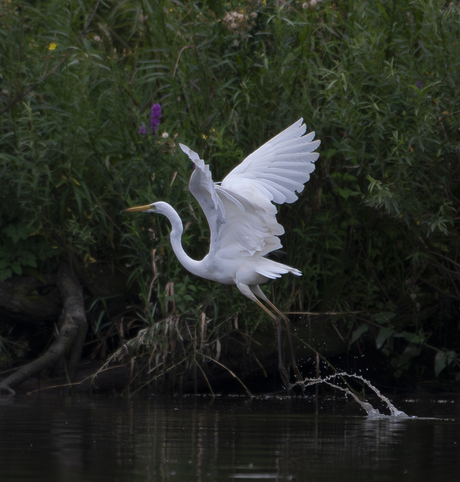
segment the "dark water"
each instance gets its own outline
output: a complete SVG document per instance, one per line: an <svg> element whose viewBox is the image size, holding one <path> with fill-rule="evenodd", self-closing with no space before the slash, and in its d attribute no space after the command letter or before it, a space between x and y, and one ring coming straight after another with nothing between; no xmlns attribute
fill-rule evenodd
<svg viewBox="0 0 460 482"><path fill-rule="evenodd" d="M270 400L184 398L180 399L156 399L128 401L120 398L73 398L0 399L0 480L5 482L28 481L212 481L216 480L339 481L425 481L460 480L460 400L454 397L431 399L394 399L395 406L409 414L437 419L383 420L369 420L354 402L343 400L324 402L319 406L309 399Z"/></svg>

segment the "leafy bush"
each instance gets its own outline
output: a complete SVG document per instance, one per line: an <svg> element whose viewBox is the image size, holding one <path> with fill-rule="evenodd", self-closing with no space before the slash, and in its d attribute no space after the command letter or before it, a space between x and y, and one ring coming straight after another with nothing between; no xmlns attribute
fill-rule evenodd
<svg viewBox="0 0 460 482"><path fill-rule="evenodd" d="M391 359L396 373L401 376L424 347L436 356L436 375L449 365L458 373L459 232L457 223L460 125L458 111L460 87L459 5L439 0L414 2L346 0L337 4L326 1L175 2L104 1L91 6L76 0L64 2L0 2L0 170L3 183L0 210L3 244L0 261L0 277L19 274L24 267L52 269L63 254L71 252L82 263L107 263L128 270L141 288L144 306L143 323L151 324L170 315L164 301L175 300L176 312L196 321L204 310L212 320L230 319L237 311L247 311L249 325L260 319L257 310L240 297L228 299L227 288L189 278L169 250L167 220L138 215L129 217L121 211L129 205L165 199L176 208L187 226L183 242L192 258L205 256L209 235L205 217L185 188L191 171L188 159L175 148L180 139L210 163L214 178L218 181L247 154L301 116L323 142L317 169L298 202L280 208L280 219L285 228L286 262L304 271L301 279L284 278L275 285L273 299L282 310L336 312L334 319L346 318L355 324L348 338L356 344L369 334ZM152 104L161 104L162 116L156 133L149 129ZM159 277L151 284L151 249L155 249ZM173 280L177 288L173 297L164 288Z"/></svg>

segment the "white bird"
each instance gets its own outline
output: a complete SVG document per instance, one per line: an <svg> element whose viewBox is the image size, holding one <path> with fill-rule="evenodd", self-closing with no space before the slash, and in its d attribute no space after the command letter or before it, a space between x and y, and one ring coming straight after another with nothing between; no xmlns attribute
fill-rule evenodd
<svg viewBox="0 0 460 482"><path fill-rule="evenodd" d="M282 360L281 349L279 316L285 320L291 346L292 363L296 376L300 378L293 353L288 318L273 305L262 292L259 285L289 272L300 277L302 272L294 268L267 258L268 254L282 247L279 237L285 231L276 218L277 208L272 204L294 203L298 198L296 194L302 192L320 154L313 152L321 145L319 140L313 141L315 132L304 135L307 130L302 118L266 143L250 155L227 175L221 183L214 183L209 168L195 151L180 143L181 150L191 159L195 166L188 187L205 213L210 229L210 251L201 261L193 260L187 255L182 246L183 223L174 208L165 202L159 202L127 209L128 212L146 212L164 214L169 220L172 227L170 238L172 247L181 264L190 272L203 278L229 285L235 285L241 293L255 302L276 321L278 333L279 366L284 383L290 388L288 377ZM260 300L266 302L267 308Z"/></svg>

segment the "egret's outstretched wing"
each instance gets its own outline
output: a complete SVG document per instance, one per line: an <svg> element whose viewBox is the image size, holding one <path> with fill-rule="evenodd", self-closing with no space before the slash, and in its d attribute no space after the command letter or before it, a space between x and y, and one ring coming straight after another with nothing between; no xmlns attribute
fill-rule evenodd
<svg viewBox="0 0 460 482"><path fill-rule="evenodd" d="M225 189L213 182L209 166L204 163L195 152L183 144L179 144L180 148L195 163L195 168L190 179L189 188L191 192L197 200L204 212L210 227L211 234L210 245L210 254L230 258L253 255L257 252L262 255L281 247L278 236L284 233L284 229L276 222L275 213L269 215L261 208L236 192Z"/></svg>
<svg viewBox="0 0 460 482"><path fill-rule="evenodd" d="M217 185L216 190L225 208L225 223L219 228L219 232L216 238L216 248L219 252L219 256L230 259L238 257L263 256L282 247L279 236L284 233L284 228L276 221L276 212L268 212L261 206L243 196L237 192L229 190Z"/></svg>
<svg viewBox="0 0 460 482"><path fill-rule="evenodd" d="M302 137L306 129L302 119L268 142L248 157L228 175L220 185L214 184L209 168L199 156L181 143L181 148L195 164L196 168L190 180L189 187L205 213L211 232L210 254L217 255L228 259L257 255L262 256L282 247L278 237L284 233L284 229L276 220L276 208L272 203L294 202L297 198L294 191L301 192L310 174L314 169L314 163L320 154L311 152L319 146L319 141L312 142L314 132Z"/></svg>
<svg viewBox="0 0 460 482"><path fill-rule="evenodd" d="M298 199L295 192L300 193L304 189L304 185L309 179L315 168L314 162L318 159L320 153L312 152L320 146L320 140L313 141L315 135L314 131L304 136L307 127L300 118L297 122L273 138L247 157L243 162L230 172L221 184L223 188L235 191L251 200L255 199L265 198L265 207L267 200L278 204L292 203Z"/></svg>
<svg viewBox="0 0 460 482"><path fill-rule="evenodd" d="M208 221L211 234L209 253L215 256L219 251L219 256L228 258L240 256L252 256L255 252L267 253L281 247L279 240L276 236L284 233L283 229L276 221L274 213L267 220L265 211L239 194L223 188L213 182L211 172L208 165L193 151L183 144L179 144L180 148L195 163L195 168L190 179L189 186L190 191L199 203ZM267 252L267 246L271 247Z"/></svg>
<svg viewBox="0 0 460 482"><path fill-rule="evenodd" d="M320 141L313 142L314 132L305 135L306 127L302 118L259 148L228 174L217 189L219 195L229 192L244 198L252 205L257 207L257 217L261 222L256 223L253 216L246 220L247 224L243 230L242 225L241 214L234 209L230 211L231 222L227 222L221 229L222 248L230 249L232 240L237 242L242 231L252 234L251 245L251 251L256 251L262 256L282 247L278 237L284 233L284 228L276 221L276 208L272 203L291 203L298 199L295 192L301 193L315 167L314 163L319 157L318 153L312 152L320 146ZM238 234L232 234L235 227Z"/></svg>
<svg viewBox="0 0 460 482"><path fill-rule="evenodd" d="M196 165L189 182L189 189L200 205L205 214L211 230L211 245L215 241L215 237L220 227L225 221L225 209L221 200L216 191L209 165L206 165L196 152L192 151L189 147L179 143L181 149L192 161Z"/></svg>

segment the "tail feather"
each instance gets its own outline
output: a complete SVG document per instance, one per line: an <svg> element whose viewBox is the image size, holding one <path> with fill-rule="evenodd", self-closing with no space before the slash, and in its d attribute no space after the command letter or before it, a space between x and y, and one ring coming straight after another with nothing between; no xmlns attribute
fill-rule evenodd
<svg viewBox="0 0 460 482"><path fill-rule="evenodd" d="M302 272L297 269L281 263L276 262L272 260L264 258L264 263L257 267L255 271L259 274L268 278L273 279L280 278L282 274L286 274L289 272L297 276L302 276Z"/></svg>

